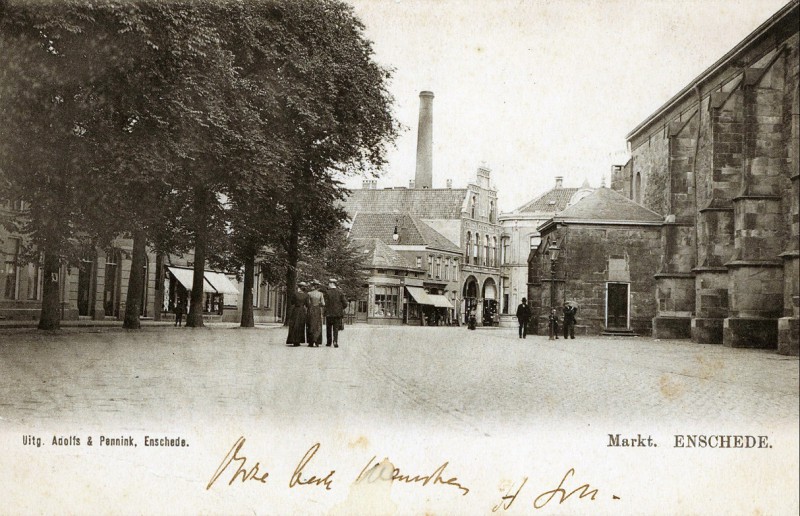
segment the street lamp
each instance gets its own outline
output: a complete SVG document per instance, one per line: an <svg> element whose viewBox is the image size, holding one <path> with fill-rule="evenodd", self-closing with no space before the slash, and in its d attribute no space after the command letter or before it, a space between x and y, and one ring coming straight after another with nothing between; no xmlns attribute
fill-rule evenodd
<svg viewBox="0 0 800 516"><path fill-rule="evenodd" d="M551 304L550 302L551 309L555 307L555 301L556 293L555 289L556 273L556 264L560 250L558 246L557 242L553 241L550 245L548 249L551 267Z"/></svg>
<svg viewBox="0 0 800 516"><path fill-rule="evenodd" d="M400 237L398 229L399 221L399 215L398 217L396 210L395 213L395 222L394 231L392 235L392 238L395 243L399 242Z"/></svg>

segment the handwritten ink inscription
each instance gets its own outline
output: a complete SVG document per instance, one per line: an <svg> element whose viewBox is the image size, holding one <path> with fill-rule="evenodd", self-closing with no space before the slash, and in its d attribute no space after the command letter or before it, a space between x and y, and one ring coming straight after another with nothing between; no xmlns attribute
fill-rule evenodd
<svg viewBox="0 0 800 516"><path fill-rule="evenodd" d="M355 483L372 483L381 481L423 487L433 487L454 488L462 497L472 492L457 475L447 472L450 462L446 461L425 473L410 473L395 466L387 460L377 462L377 456L372 456L355 479ZM206 486L207 491L221 478L230 486L235 482L265 484L270 475L259 461L249 458L243 449L246 441L243 436L238 438L222 460ZM542 509L555 500L559 505L571 500L596 501L600 490L587 483L576 482L576 472L574 468L569 468L556 487L541 492L532 501L533 508ZM336 469L323 468L327 473L323 475L312 461L320 449L321 443L314 443L305 453L298 463L289 479L288 485L290 489L300 487L322 487L326 491L332 491ZM530 478L524 477L519 484L512 484L501 498L492 508L492 512L509 510L519 497ZM619 496L613 495L612 499L619 500Z"/></svg>

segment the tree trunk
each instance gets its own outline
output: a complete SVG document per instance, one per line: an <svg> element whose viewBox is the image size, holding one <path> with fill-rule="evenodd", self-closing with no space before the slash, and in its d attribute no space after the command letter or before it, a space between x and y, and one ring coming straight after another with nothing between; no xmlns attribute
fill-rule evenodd
<svg viewBox="0 0 800 516"><path fill-rule="evenodd" d="M286 271L286 295L287 302L286 317L283 325L288 325L292 315L291 313L294 303L294 297L297 290L297 267L299 260L299 234L300 228L299 219L299 215L295 214L292 218L290 226L290 232L287 250L287 257L288 265Z"/></svg>
<svg viewBox="0 0 800 516"><path fill-rule="evenodd" d="M133 243L131 269L129 278L123 327L127 329L140 329L141 325L139 317L142 310L141 301L144 285L144 281L142 277L142 271L145 265L146 257L146 238L143 230L137 229L133 235Z"/></svg>
<svg viewBox="0 0 800 516"><path fill-rule="evenodd" d="M242 300L241 327L251 328L254 327L253 300L253 287L254 279L255 257L255 253L248 251L244 261L244 288Z"/></svg>
<svg viewBox="0 0 800 516"><path fill-rule="evenodd" d="M207 206L210 193L201 187L195 189L193 204L194 204L194 213L195 239L193 274L193 281L190 299L189 311L186 322L186 327L204 327L203 320L204 274L206 250L208 237L208 225Z"/></svg>
<svg viewBox="0 0 800 516"><path fill-rule="evenodd" d="M58 256L49 252L45 252L44 258L42 304L38 329L43 330L60 330L60 264Z"/></svg>

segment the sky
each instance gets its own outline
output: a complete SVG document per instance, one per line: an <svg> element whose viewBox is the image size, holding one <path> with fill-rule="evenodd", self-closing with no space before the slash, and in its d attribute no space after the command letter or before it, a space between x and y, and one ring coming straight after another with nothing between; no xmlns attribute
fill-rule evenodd
<svg viewBox="0 0 800 516"><path fill-rule="evenodd" d="M377 186L407 186L415 171L419 91L433 90L433 188L444 187L448 178L459 188L474 180L478 165L487 164L498 192L500 211L511 211L554 186L556 176L564 176L564 187L578 187L585 181L598 187L605 175L607 185L611 165L626 162L626 134L788 2L781 0L347 0L366 27L366 37L373 41L376 61L395 70L390 88L395 100L394 113L403 128ZM345 183L349 188L360 188L362 179L356 176Z"/></svg>

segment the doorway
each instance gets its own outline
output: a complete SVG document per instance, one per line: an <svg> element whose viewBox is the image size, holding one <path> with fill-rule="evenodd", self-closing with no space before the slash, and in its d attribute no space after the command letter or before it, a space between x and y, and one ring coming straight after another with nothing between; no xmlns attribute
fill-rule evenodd
<svg viewBox="0 0 800 516"><path fill-rule="evenodd" d="M629 324L630 309L629 302L629 283L608 283L606 291L606 328L629 329Z"/></svg>

